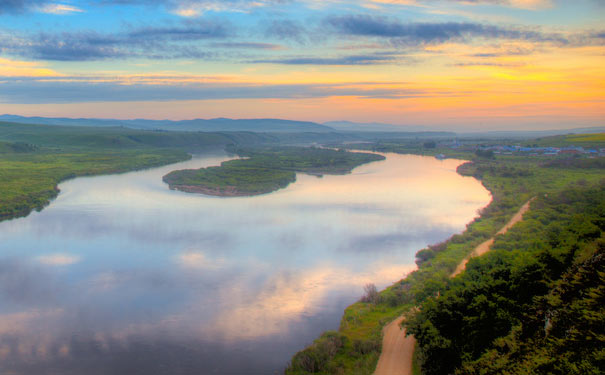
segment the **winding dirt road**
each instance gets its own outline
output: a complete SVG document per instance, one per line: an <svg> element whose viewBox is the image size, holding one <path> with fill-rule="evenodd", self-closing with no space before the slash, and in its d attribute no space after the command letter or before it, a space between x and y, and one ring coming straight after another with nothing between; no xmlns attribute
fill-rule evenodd
<svg viewBox="0 0 605 375"><path fill-rule="evenodd" d="M383 337L382 350L374 375L412 375L412 360L415 344L415 340L413 336L406 336L405 331L400 325L405 317L401 316L390 323L383 328ZM469 260L473 257L482 255L489 251L494 241L494 236L476 247L471 254L464 259L457 267L450 277L454 277L464 270ZM522 206L506 225L499 230L496 235L505 233L518 222L522 220L523 216L529 209L531 202L536 198L532 198Z"/></svg>

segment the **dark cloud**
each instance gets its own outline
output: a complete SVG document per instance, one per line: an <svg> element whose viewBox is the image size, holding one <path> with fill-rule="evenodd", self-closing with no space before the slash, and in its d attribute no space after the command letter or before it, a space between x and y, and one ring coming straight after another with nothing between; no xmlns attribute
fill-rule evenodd
<svg viewBox="0 0 605 375"><path fill-rule="evenodd" d="M230 23L211 20L198 20L194 21L184 21L173 26L133 28L127 31L118 33L104 34L94 31L85 31L54 33L44 32L21 38L13 35L0 35L0 50L6 53L23 57L45 60L66 61L81 61L130 58L170 59L181 58L209 59L215 55L192 42L213 39L224 39L233 35L235 29Z"/></svg>
<svg viewBox="0 0 605 375"><path fill-rule="evenodd" d="M0 0L0 14L6 13L17 14L26 12L37 7L40 7L49 3L49 0Z"/></svg>
<svg viewBox="0 0 605 375"><path fill-rule="evenodd" d="M222 42L220 43L211 43L210 46L215 48L238 49L249 49L270 50L278 50L285 49L285 47L278 44L263 43L247 42Z"/></svg>
<svg viewBox="0 0 605 375"><path fill-rule="evenodd" d="M177 41L190 41L214 38L222 38L234 35L235 27L225 20L199 20L191 21L187 20L178 25L170 27L144 27L135 29L126 34L126 42L135 42L143 40L155 40L159 39Z"/></svg>
<svg viewBox="0 0 605 375"><path fill-rule="evenodd" d="M308 29L298 22L291 20L273 20L260 27L264 28L264 37L275 38L282 40L292 40L302 44L304 44L309 41L310 34Z"/></svg>
<svg viewBox="0 0 605 375"><path fill-rule="evenodd" d="M325 25L340 34L367 37L389 38L393 44L403 46L413 46L444 43L452 41L464 42L474 38L499 39L514 39L547 42L553 42L559 44L565 44L570 43L567 39L557 34L546 34L539 31L510 27L505 27L475 23L458 23L454 22L438 23L403 23L395 19L377 16L361 15L347 15L345 16L330 17L324 20Z"/></svg>
<svg viewBox="0 0 605 375"><path fill-rule="evenodd" d="M379 65L397 62L397 57L390 54L376 54L374 55L354 55L330 58L312 57L302 57L278 59L266 60L258 60L252 62L254 63L265 63L291 65L368 65Z"/></svg>

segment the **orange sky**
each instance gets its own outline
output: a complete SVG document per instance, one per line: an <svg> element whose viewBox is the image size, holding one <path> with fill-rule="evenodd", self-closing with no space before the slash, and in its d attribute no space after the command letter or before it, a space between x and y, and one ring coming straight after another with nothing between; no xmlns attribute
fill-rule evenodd
<svg viewBox="0 0 605 375"><path fill-rule="evenodd" d="M11 10L9 5L0 5L0 87L0 113L38 116L178 119L224 117L239 118L272 117L322 122L340 120L429 126L442 129L551 129L604 125L605 113L605 34L600 27L605 7L594 1L565 2L540 0L492 2L374 0L342 2L300 2L296 3L229 1L211 7L212 1L162 2L158 5L136 8L140 14L111 17L111 10L126 10L119 2L104 8L59 7L51 0L43 8Z"/></svg>

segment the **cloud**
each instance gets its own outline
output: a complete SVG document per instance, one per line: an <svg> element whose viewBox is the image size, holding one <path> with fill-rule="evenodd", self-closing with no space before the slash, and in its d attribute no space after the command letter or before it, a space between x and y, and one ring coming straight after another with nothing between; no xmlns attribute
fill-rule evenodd
<svg viewBox="0 0 605 375"><path fill-rule="evenodd" d="M269 50L281 50L287 48L283 46L278 44L263 43L247 42L222 42L220 43L211 43L210 45L211 47L231 49L248 49Z"/></svg>
<svg viewBox="0 0 605 375"><path fill-rule="evenodd" d="M2 0L0 3L0 14L6 13L9 14L21 14L34 11L51 14L64 15L62 14L81 13L85 11L82 9L72 5L61 3L57 3L50 0Z"/></svg>
<svg viewBox="0 0 605 375"><path fill-rule="evenodd" d="M15 14L24 13L31 10L35 8L40 8L48 4L50 2L47 0L2 0L0 3L0 14L4 13Z"/></svg>
<svg viewBox="0 0 605 375"><path fill-rule="evenodd" d="M173 14L188 18L200 16L208 12L248 12L256 8L266 7L274 5L278 5L290 2L289 0L148 0L98 0L97 3L101 5L128 5L162 7L166 9Z"/></svg>
<svg viewBox="0 0 605 375"><path fill-rule="evenodd" d="M146 84L115 81L110 82L102 78L98 79L92 78L86 81L81 77L62 77L38 79L13 77L0 80L0 103L19 103L30 104L53 103L114 102L151 101L208 100L231 99L252 99L323 98L337 96L344 96L368 98L404 98L425 95L423 91L401 87L384 87L371 83L323 84L289 84L277 85L249 84L233 82L216 83L210 82L206 83L200 82L195 83L174 81L170 83L163 79L156 84L144 83Z"/></svg>
<svg viewBox="0 0 605 375"><path fill-rule="evenodd" d="M206 59L212 57L211 53L192 43L200 40L223 39L233 35L235 28L227 22L221 22L213 20L183 21L174 25L141 27L114 33L102 33L94 31L80 31L56 33L46 32L30 35L18 35L14 33L0 34L0 50L10 54L35 59L61 61L81 61L134 58L166 59L185 58Z"/></svg>
<svg viewBox="0 0 605 375"><path fill-rule="evenodd" d="M62 266L71 265L79 262L81 258L77 256L66 254L51 254L53 255L40 256L35 259L41 263L46 265L57 266Z"/></svg>
<svg viewBox="0 0 605 375"><path fill-rule="evenodd" d="M62 75L51 69L45 68L43 64L36 62L23 61L0 58L0 76L7 77L35 77L52 76L56 77Z"/></svg>
<svg viewBox="0 0 605 375"><path fill-rule="evenodd" d="M208 11L221 12L227 11L236 12L247 11L259 7L263 7L275 4L283 3L283 1L259 0L254 1L246 0L183 0L179 1L170 1L168 2L175 14L185 17L194 17L199 16Z"/></svg>
<svg viewBox="0 0 605 375"><path fill-rule="evenodd" d="M499 5L517 8L534 10L546 8L552 6L552 0L448 0L451 2L455 2L470 5ZM417 0L369 0L373 3L384 4L391 4L410 5L421 6L428 1L424 0L423 1ZM427 2L437 2L437 0L430 0Z"/></svg>
<svg viewBox="0 0 605 375"><path fill-rule="evenodd" d="M47 4L39 8L41 12L45 13L56 14L60 14L81 13L85 11L81 9L76 7L64 4Z"/></svg>
<svg viewBox="0 0 605 375"><path fill-rule="evenodd" d="M357 65L379 65L393 63L397 62L397 58L391 54L376 54L374 55L354 55L330 58L312 57L301 57L265 60L257 60L252 62L257 63L264 63L290 65L332 65L336 66Z"/></svg>
<svg viewBox="0 0 605 375"><path fill-rule="evenodd" d="M327 26L333 28L337 33L346 35L368 37L389 38L394 45L405 46L413 46L451 42L466 42L474 38L497 39L514 39L547 42L552 42L560 44L568 44L569 40L558 34L549 34L538 31L513 27L506 27L476 23L460 23L456 22L436 23L403 23L395 19L380 16L362 15L346 15L342 16L329 17L324 21Z"/></svg>
<svg viewBox="0 0 605 375"><path fill-rule="evenodd" d="M195 269L206 269L204 270L224 268L225 262L223 259L214 260L207 257L204 253L192 251L187 252L183 253L177 257L177 260L183 267Z"/></svg>
<svg viewBox="0 0 605 375"><path fill-rule="evenodd" d="M309 32L305 27L296 21L287 19L285 20L273 20L267 23L264 27L264 36L266 37L275 38L283 40L292 40L302 44L305 44L309 39Z"/></svg>
<svg viewBox="0 0 605 375"><path fill-rule="evenodd" d="M87 3L92 6L122 6L126 5L135 6L160 7L164 8L173 13L185 17L196 17L210 11L217 12L242 12L249 11L256 8L282 4L290 2L286 0L173 0L91 0ZM83 11L79 8L68 4L56 3L51 0L2 0L0 3L0 13L21 14L34 11L40 11L46 13L61 14L65 14Z"/></svg>
<svg viewBox="0 0 605 375"><path fill-rule="evenodd" d="M503 63L491 62L487 62L477 61L479 62L475 62L459 63L453 64L453 66L462 67L475 67L479 66L492 67L501 67L514 68L523 66L526 64L518 63Z"/></svg>

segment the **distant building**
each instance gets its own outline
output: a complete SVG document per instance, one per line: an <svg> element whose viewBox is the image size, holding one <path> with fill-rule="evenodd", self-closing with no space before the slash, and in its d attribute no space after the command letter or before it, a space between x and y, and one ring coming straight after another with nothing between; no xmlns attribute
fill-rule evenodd
<svg viewBox="0 0 605 375"><path fill-rule="evenodd" d="M582 152L576 149L564 149L560 150L559 154L566 155L574 155L578 154L578 155L582 153Z"/></svg>

